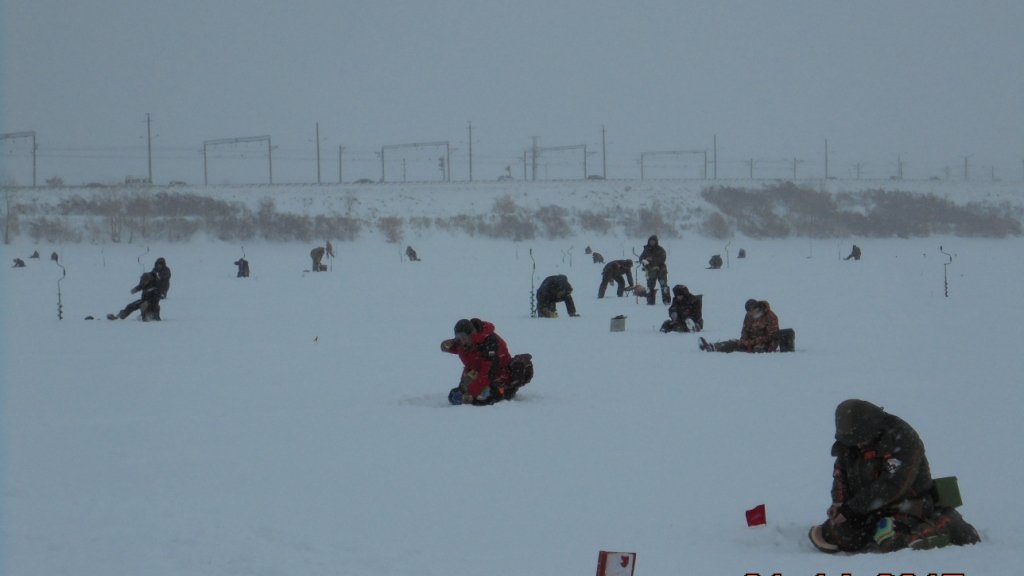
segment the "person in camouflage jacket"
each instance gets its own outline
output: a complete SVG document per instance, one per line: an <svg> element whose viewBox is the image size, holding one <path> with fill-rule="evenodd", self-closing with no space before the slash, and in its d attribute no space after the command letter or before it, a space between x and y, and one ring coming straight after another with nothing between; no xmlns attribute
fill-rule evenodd
<svg viewBox="0 0 1024 576"><path fill-rule="evenodd" d="M928 548L950 544L972 544L980 541L977 531L953 509L938 505L933 494L933 482L923 443L914 429L906 421L865 400L851 399L838 404L835 415L836 434L831 453L835 458L831 493L832 501L826 513L828 518L823 524L813 527L809 535L816 547L827 552L891 551L905 548Z"/></svg>
<svg viewBox="0 0 1024 576"><path fill-rule="evenodd" d="M739 339L708 343L704 338L700 338L700 348L705 351L730 352L740 351L749 352L773 352L778 351L779 347L777 335L779 331L779 320L767 301L758 301L750 299L745 305L747 311Z"/></svg>

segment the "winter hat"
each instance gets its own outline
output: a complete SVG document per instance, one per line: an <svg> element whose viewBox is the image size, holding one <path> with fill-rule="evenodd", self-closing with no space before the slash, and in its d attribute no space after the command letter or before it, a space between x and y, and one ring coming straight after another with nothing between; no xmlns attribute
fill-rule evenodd
<svg viewBox="0 0 1024 576"><path fill-rule="evenodd" d="M745 309L748 313L749 312L754 309L757 304L758 304L757 300L753 299L748 299L745 303Z"/></svg>
<svg viewBox="0 0 1024 576"><path fill-rule="evenodd" d="M853 447L876 438L881 432L884 415L883 409L867 401L856 399L849 399L844 401L837 406L835 415L836 429L835 437L837 441L847 446Z"/></svg>
<svg viewBox="0 0 1024 576"><path fill-rule="evenodd" d="M648 244L649 244L653 241L655 245L659 244L659 240L657 236L658 235L651 235L648 239Z"/></svg>
<svg viewBox="0 0 1024 576"><path fill-rule="evenodd" d="M154 267L155 266L165 266L166 264L165 260L162 256L155 261Z"/></svg>
<svg viewBox="0 0 1024 576"><path fill-rule="evenodd" d="M678 284L673 287L673 294L677 296L681 296L685 295L689 293L687 286L680 284Z"/></svg>
<svg viewBox="0 0 1024 576"><path fill-rule="evenodd" d="M473 326L469 319L461 319L456 322L454 329L454 334L456 335L463 334L467 335L472 334L473 330Z"/></svg>

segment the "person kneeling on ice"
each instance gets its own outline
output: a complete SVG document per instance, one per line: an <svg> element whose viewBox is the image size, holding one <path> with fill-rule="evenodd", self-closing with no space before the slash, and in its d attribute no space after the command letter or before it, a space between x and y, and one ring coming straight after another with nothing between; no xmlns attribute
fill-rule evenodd
<svg viewBox="0 0 1024 576"><path fill-rule="evenodd" d="M905 548L924 549L944 546L948 544L964 545L980 542L976 529L965 521L954 508L960 504L959 493L955 486L955 478L932 479L923 444L915 430L906 421L865 400L850 399L838 404L835 414L835 441L830 452L835 458L831 493L833 502L827 511L828 520L810 530L809 537L816 547L825 552L887 552Z"/></svg>
<svg viewBox="0 0 1024 576"><path fill-rule="evenodd" d="M130 303L116 315L108 313L107 318L111 320L120 319L125 319L135 311L141 310L141 321L160 320L160 308L161 290L160 279L153 272L146 272L141 276L138 284L130 290L132 294L141 293L140 298Z"/></svg>
<svg viewBox="0 0 1024 576"><path fill-rule="evenodd" d="M746 313L741 331L741 337L737 340L730 340L712 343L707 342L704 338L700 338L700 349L711 352L715 351L728 353L737 351L754 352L774 352L779 350L779 321L768 302L749 299L745 304Z"/></svg>
<svg viewBox="0 0 1024 576"><path fill-rule="evenodd" d="M459 384L449 392L449 400L451 404L489 405L502 400L512 399L520 387L526 384L532 377L532 362L529 354L517 355L514 360L510 355L506 343L496 332L493 323L474 318L458 320L454 328L454 338L445 340L441 343L441 351L458 355L464 366Z"/></svg>

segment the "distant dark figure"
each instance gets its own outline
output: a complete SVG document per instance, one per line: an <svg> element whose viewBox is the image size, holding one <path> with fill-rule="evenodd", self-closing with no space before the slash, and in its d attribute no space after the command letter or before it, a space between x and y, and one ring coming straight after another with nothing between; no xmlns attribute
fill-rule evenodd
<svg viewBox="0 0 1024 576"><path fill-rule="evenodd" d="M420 261L416 252L411 246L407 246L405 253L408 259L413 262Z"/></svg>
<svg viewBox="0 0 1024 576"><path fill-rule="evenodd" d="M723 258L718 254L714 254L709 260L709 269L720 269L723 264Z"/></svg>
<svg viewBox="0 0 1024 576"><path fill-rule="evenodd" d="M33 254L28 258L33 259L39 259L40 257L39 253L37 250L33 252Z"/></svg>
<svg viewBox="0 0 1024 576"><path fill-rule="evenodd" d="M167 266L166 261L163 257L160 257L155 260L154 266L151 272L156 276L159 293L161 299L166 299L169 291L171 275L171 269Z"/></svg>
<svg viewBox="0 0 1024 576"><path fill-rule="evenodd" d="M327 271L327 266L321 262L325 253L325 247L317 247L311 250L310 255L312 262L312 272L318 272Z"/></svg>
<svg viewBox="0 0 1024 576"><path fill-rule="evenodd" d="M541 284L537 291L537 308L539 316L545 318L557 318L556 304L563 301L570 317L578 317L572 296L573 289L565 275L554 275L546 278Z"/></svg>
<svg viewBox="0 0 1024 576"><path fill-rule="evenodd" d="M589 245L587 247L586 245L585 251L584 249L585 254L592 254L592 249Z"/></svg>
<svg viewBox="0 0 1024 576"><path fill-rule="evenodd" d="M661 332L698 332L703 329L702 308L702 295L691 294L686 285L678 284L673 287L673 299L669 307L669 313L670 319L665 321L661 328Z"/></svg>
<svg viewBox="0 0 1024 576"><path fill-rule="evenodd" d="M26 265L24 261L22 259L18 258L14 258L13 261L14 263L12 267L15 268L24 268Z"/></svg>
<svg viewBox="0 0 1024 576"><path fill-rule="evenodd" d="M622 297L627 291L632 289L634 282L632 271L633 261L628 259L622 259L620 260L613 260L605 265L602 272L601 284L599 288L598 298L604 298L608 286L614 281L617 285L617 296Z"/></svg>
<svg viewBox="0 0 1024 576"><path fill-rule="evenodd" d="M52 252L50 258L51 261L57 262L59 261L59 257L57 253L56 252Z"/></svg>
<svg viewBox="0 0 1024 576"><path fill-rule="evenodd" d="M746 258L746 253L745 249L740 249L738 253L737 258L740 259Z"/></svg>
<svg viewBox="0 0 1024 576"><path fill-rule="evenodd" d="M160 303L161 295L159 278L152 272L146 272L141 276L138 284L130 290L132 294L141 293L140 298L131 302L117 314L107 314L109 320L125 319L137 310L141 311L141 321L160 321Z"/></svg>
<svg viewBox="0 0 1024 576"><path fill-rule="evenodd" d="M237 276L235 277L242 278L246 278L250 276L250 271L249 262L243 257L233 263L238 267Z"/></svg>
<svg viewBox="0 0 1024 576"><path fill-rule="evenodd" d="M593 252L592 255L593 263L604 263L605 261L603 257L600 253L596 252Z"/></svg>
<svg viewBox="0 0 1024 576"><path fill-rule="evenodd" d="M850 260L851 258L857 261L859 261L861 257L861 249L855 244L854 244L850 253L844 260Z"/></svg>

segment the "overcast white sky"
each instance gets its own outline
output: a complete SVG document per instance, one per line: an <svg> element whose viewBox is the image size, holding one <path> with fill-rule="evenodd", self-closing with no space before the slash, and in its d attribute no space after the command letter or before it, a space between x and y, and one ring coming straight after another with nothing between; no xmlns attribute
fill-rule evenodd
<svg viewBox="0 0 1024 576"><path fill-rule="evenodd" d="M272 137L274 182L316 182L315 126L320 123L322 181L337 181L339 146L345 146L345 180L380 177L379 149L383 145L449 140L453 180L468 178L468 122L473 124L474 179L495 179L508 164L520 178L522 153L536 136L541 147L588 145L588 173L602 173L601 127L607 128L608 178L638 178L640 152L711 149L717 135L720 177L746 177L752 158L760 176L789 176L796 158L801 176L824 176L825 139L829 144L830 176L851 177L858 162L865 176L889 177L902 159L906 177L962 176L966 156L971 178L1022 180L1024 157L1024 3L1017 1L826 1L540 0L492 1L293 0L288 2L228 0L93 0L0 0L0 133L37 132L39 181L59 175L69 183L122 180L126 175L147 176L146 113L152 116L153 180L202 183L204 140L268 135ZM4 182L31 183L31 156L28 138L0 140ZM249 181L264 179L265 150L252 144L219 150L249 158L241 163ZM210 183L230 180L220 159Z"/></svg>

